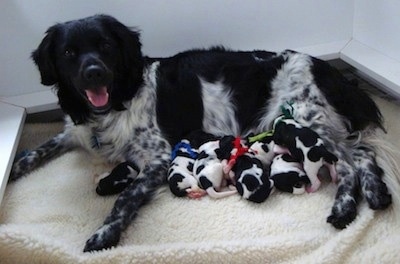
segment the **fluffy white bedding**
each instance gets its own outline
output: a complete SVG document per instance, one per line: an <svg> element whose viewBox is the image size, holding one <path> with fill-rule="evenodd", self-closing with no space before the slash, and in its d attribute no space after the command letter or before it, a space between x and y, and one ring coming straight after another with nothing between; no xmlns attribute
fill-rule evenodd
<svg viewBox="0 0 400 264"><path fill-rule="evenodd" d="M150 263L347 263L394 263L400 260L400 178L398 166L400 159L397 153L394 160L389 155L379 159L380 164L388 171L384 179L388 184L395 202L389 209L382 211L371 211L363 200L355 221L343 230L337 230L326 222L336 193L336 186L326 180L316 193L297 196L278 192L273 193L263 204L255 204L234 196L218 200L207 197L197 200L174 197L166 187L156 199L140 210L138 217L123 236L118 247L105 251L93 253L82 253L84 243L102 222L112 207L117 196L99 197L95 191L94 174L103 172L108 167L93 163L84 152L73 150L7 187L0 214L0 263ZM389 134L384 136L391 146L398 149L400 128L397 116L400 106L376 98L382 109ZM21 148L30 147L61 128L59 124L29 125L21 142Z"/></svg>

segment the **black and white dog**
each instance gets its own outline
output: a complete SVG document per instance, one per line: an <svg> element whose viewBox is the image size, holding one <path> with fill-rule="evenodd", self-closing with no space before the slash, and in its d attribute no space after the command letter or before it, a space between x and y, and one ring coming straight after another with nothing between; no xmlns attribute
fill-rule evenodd
<svg viewBox="0 0 400 264"><path fill-rule="evenodd" d="M279 53L261 51L239 52L216 48L205 50L190 50L169 58L152 59L142 56L138 31L128 28L113 18L105 15L96 16L54 25L48 29L46 35L32 56L40 71L42 84L56 87L60 106L67 115L64 131L14 163L10 179L15 180L51 159L74 148L82 148L91 154L111 163L131 162L139 166L140 172L130 185L125 188L116 200L114 207L102 225L87 241L84 251L99 250L117 245L123 232L137 215L141 205L150 200L161 185L165 184L170 157L171 147L190 131L199 129L215 135L246 135L251 132L258 133L269 130L274 119L280 115L280 106L286 102L293 102L293 118L303 126L312 128L323 140L326 147L339 158L336 166L339 179L338 191L328 221L338 228L344 228L356 218L358 194L362 193L372 209L382 209L388 207L391 202L391 196L381 178L382 173L376 162L374 149L363 136L382 126L381 115L375 103L363 92L326 63L313 57L291 51Z"/></svg>

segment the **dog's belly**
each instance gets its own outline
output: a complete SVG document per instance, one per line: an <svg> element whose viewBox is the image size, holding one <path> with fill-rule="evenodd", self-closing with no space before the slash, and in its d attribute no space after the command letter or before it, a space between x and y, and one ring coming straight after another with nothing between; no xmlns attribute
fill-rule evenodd
<svg viewBox="0 0 400 264"><path fill-rule="evenodd" d="M203 123L202 121L204 131L212 134L221 136L226 135L240 135L240 130L238 122L235 111L236 111L235 106L233 103L232 94L230 87L228 87L221 82L210 83L204 80L200 79L202 91L203 104L204 112Z"/></svg>

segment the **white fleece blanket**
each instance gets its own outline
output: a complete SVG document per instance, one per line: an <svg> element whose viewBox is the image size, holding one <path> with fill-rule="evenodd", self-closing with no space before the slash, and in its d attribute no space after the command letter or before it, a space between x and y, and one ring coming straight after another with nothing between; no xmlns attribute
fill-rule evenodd
<svg viewBox="0 0 400 264"><path fill-rule="evenodd" d="M118 247L100 252L90 253L81 252L86 240L100 225L110 211L117 196L101 197L95 194L94 174L103 172L107 167L95 165L83 151L73 151L62 156L7 187L0 214L0 263L192 263L378 263L395 263L400 261L400 174L397 166L400 162L399 155L394 159L386 155L378 160L387 171L384 179L388 184L393 196L393 205L385 211L372 211L363 200L360 205L357 218L345 230L337 230L325 221L333 204L337 186L325 180L317 193L296 196L275 191L263 204L255 204L234 196L218 200L207 197L197 200L174 197L166 187L154 201L141 209L137 218L123 235ZM397 116L400 106L376 98L384 114L389 134L384 136L391 146L397 146L400 130ZM35 144L60 129L59 124L26 126L35 132L25 132L21 148Z"/></svg>

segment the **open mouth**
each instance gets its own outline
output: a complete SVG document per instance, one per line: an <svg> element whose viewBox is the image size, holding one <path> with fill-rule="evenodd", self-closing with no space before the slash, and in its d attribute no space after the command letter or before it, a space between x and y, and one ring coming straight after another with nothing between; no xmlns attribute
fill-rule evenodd
<svg viewBox="0 0 400 264"><path fill-rule="evenodd" d="M103 86L99 87L87 89L85 91L87 98L93 109L97 111L98 112L102 112L107 111L110 107L109 98L109 94L107 86Z"/></svg>

